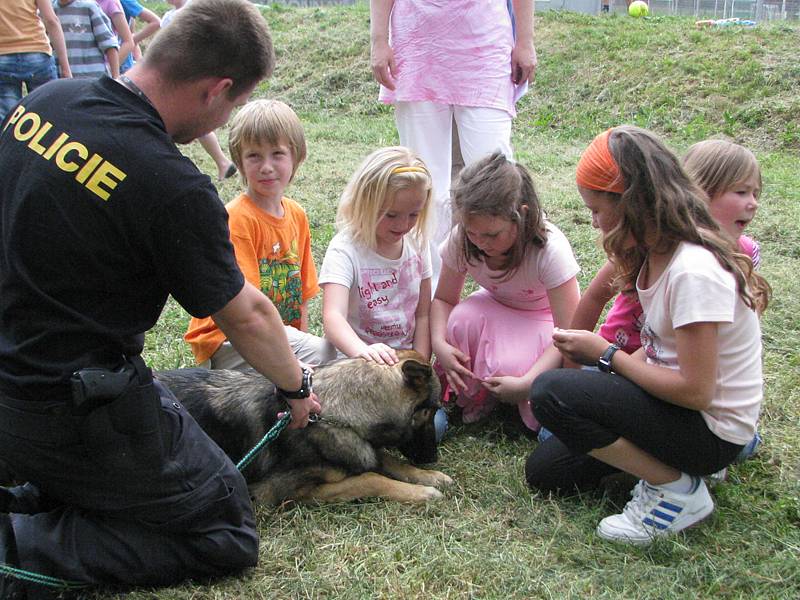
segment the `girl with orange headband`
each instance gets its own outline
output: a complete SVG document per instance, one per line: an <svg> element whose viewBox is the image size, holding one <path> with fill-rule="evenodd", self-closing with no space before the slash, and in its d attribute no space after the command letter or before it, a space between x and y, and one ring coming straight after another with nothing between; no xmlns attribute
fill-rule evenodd
<svg viewBox="0 0 800 600"><path fill-rule="evenodd" d="M596 530L600 536L610 540L646 545L659 536L680 531L706 518L715 507L702 477L728 466L753 437L762 397L761 348L758 311L766 305L766 297L752 290L764 289L749 257L736 253L707 208L704 193L689 179L675 156L651 132L623 125L598 136L580 159L577 177L579 194L592 214L592 224L601 230L617 290L635 290L644 311L640 349L631 354L597 334L578 329L558 330L553 334L554 344L569 361L597 366L598 370L559 369L542 374L532 385L531 400L534 416L555 435L541 443L528 459L525 475L531 488L566 492L598 486L601 477L621 470L640 478L623 513L602 519Z"/></svg>

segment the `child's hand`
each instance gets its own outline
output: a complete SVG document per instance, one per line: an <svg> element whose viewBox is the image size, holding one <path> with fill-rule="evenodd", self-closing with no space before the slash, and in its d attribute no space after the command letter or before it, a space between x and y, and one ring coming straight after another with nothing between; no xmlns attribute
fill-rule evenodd
<svg viewBox="0 0 800 600"><path fill-rule="evenodd" d="M446 379L451 389L457 392L466 392L467 388L466 384L464 380L468 378L475 378L475 376L468 367L470 360L468 356L453 346L445 343L445 348L436 354L438 361L444 370Z"/></svg>
<svg viewBox="0 0 800 600"><path fill-rule="evenodd" d="M391 366L397 363L398 361L397 355L394 349L382 343L375 343L366 347L358 356L369 361Z"/></svg>
<svg viewBox="0 0 800 600"><path fill-rule="evenodd" d="M591 332L583 330L566 330L555 328L553 332L553 342L555 347L568 359L580 364L589 365L595 365L598 360L609 346L609 342L600 336Z"/></svg>
<svg viewBox="0 0 800 600"><path fill-rule="evenodd" d="M523 378L512 376L495 376L489 377L482 381L483 387L496 396L502 403L516 405L519 401L527 398L530 386L526 384Z"/></svg>

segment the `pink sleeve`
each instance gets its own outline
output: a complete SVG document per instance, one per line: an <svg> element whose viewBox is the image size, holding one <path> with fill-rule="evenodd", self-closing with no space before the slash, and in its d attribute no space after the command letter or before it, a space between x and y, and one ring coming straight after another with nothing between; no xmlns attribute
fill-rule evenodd
<svg viewBox="0 0 800 600"><path fill-rule="evenodd" d="M759 269L761 261L760 252L760 245L755 240L745 235L743 235L738 238L737 243L741 252L750 256L753 263L754 269Z"/></svg>

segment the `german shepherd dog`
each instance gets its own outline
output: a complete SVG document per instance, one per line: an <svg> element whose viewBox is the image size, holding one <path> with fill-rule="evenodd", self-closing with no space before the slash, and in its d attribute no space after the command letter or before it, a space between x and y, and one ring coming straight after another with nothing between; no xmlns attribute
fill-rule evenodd
<svg viewBox="0 0 800 600"><path fill-rule="evenodd" d="M313 387L321 406L320 418L301 429L285 430L259 453L242 471L255 500L275 506L287 501L339 501L375 497L407 502L420 502L440 498L442 494L437 488L453 483L449 476L437 471L420 469L385 452L383 448L396 448L414 464L435 462L437 455L433 417L440 404L440 384L429 363L415 351L399 351L399 363L390 367L358 358L337 360L314 368ZM275 385L253 370L248 372L196 369L182 369L156 373L157 379L167 386L206 432L235 463L244 457L276 422L278 413L287 410L285 402L276 395Z"/></svg>

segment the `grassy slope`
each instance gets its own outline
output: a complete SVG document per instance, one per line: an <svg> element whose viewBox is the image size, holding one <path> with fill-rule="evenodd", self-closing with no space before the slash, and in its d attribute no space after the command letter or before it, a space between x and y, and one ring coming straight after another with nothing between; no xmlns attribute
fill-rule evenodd
<svg viewBox="0 0 800 600"><path fill-rule="evenodd" d="M537 43L541 64L534 89L520 104L513 140L518 159L532 169L549 215L570 238L587 282L602 259L573 183L575 162L588 141L603 128L628 121L660 132L677 152L703 137L723 133L752 148L761 161L766 186L752 234L762 242L763 271L775 287L775 299L764 319L766 397L761 428L767 441L755 460L732 469L730 482L716 488L717 511L711 521L690 534L644 549L621 548L598 541L593 532L596 522L625 501L625 491L560 500L531 495L523 483L524 459L534 444L502 419L456 429L441 448L439 467L457 480L444 501L420 508L377 502L258 511L263 536L261 564L253 572L206 586L187 585L155 593L136 592L129 598L276 598L318 597L549 598L598 596L619 598L726 597L790 598L800 596L800 511L798 417L800 410L800 287L796 274L800 269L800 65L797 61L800 26L776 24L749 30L696 31L689 19L659 18L640 20L548 13L537 18ZM264 10L274 33L279 62L275 75L257 94L282 98L294 106L306 125L310 156L289 192L307 208L313 229L315 256L319 265L331 235L337 197L354 166L372 148L397 142L390 109L378 104L368 68L368 12L363 5L352 8ZM159 368L189 364L189 355L180 338L188 317L172 302L147 340L147 358ZM207 173L214 173L210 160L195 143L185 149ZM230 200L241 184L228 180L219 189ZM318 328L318 305L311 312ZM167 5L150 2L159 11Z"/></svg>

